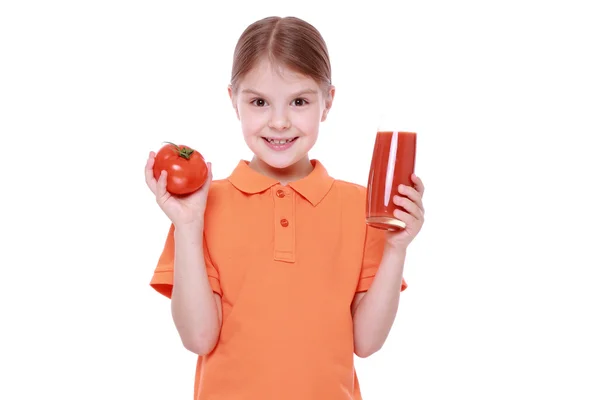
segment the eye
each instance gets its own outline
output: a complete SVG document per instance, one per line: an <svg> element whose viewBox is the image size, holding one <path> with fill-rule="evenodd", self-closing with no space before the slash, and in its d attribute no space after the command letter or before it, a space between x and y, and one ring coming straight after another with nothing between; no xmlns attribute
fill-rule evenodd
<svg viewBox="0 0 600 400"><path fill-rule="evenodd" d="M258 107L264 107L266 105L266 101L264 99L258 98L260 99L256 99L252 100L251 104L253 104Z"/></svg>
<svg viewBox="0 0 600 400"><path fill-rule="evenodd" d="M297 106L302 106L308 104L308 101L306 99L300 98L298 98L294 100L294 105Z"/></svg>

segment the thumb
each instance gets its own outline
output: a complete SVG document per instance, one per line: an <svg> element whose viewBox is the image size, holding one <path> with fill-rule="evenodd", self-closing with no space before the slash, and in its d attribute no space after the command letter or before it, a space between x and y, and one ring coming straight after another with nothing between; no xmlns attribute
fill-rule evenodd
<svg viewBox="0 0 600 400"><path fill-rule="evenodd" d="M207 162L208 175L207 176L207 183L209 183L211 182L213 177L212 174L212 164L211 162Z"/></svg>
<svg viewBox="0 0 600 400"><path fill-rule="evenodd" d="M201 194L202 193L206 193L211 184L213 176L212 173L212 164L209 162L207 162L207 177L205 182L200 189Z"/></svg>

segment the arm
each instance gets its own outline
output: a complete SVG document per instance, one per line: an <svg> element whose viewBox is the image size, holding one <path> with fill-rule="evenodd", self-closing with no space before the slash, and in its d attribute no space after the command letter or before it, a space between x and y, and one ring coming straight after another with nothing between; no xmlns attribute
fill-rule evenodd
<svg viewBox="0 0 600 400"><path fill-rule="evenodd" d="M396 195L393 200L394 204L402 208L394 210L394 216L406 223L406 228L395 233L387 232L383 254L376 274L366 294L360 293L355 296L352 305L352 312L354 324L354 335L355 353L360 357L367 357L381 349L392 327L398 308L407 249L409 245L421 229L424 222L424 209L422 199L424 188L422 180L412 173L411 178L415 188L403 185L398 186L398 193L404 197Z"/></svg>
<svg viewBox="0 0 600 400"><path fill-rule="evenodd" d="M356 294L352 306L352 311L354 327L354 339L355 353L360 357L367 357L381 349L392 327L398 308L406 251L396 251L386 245L378 271L368 291Z"/></svg>
<svg viewBox="0 0 600 400"><path fill-rule="evenodd" d="M213 292L208 279L204 258L203 243L203 227L189 226L176 227L174 235L175 241L175 255L172 298L171 296L171 311L174 322L185 348L201 356L210 353L216 345L220 331L222 318L221 296Z"/></svg>

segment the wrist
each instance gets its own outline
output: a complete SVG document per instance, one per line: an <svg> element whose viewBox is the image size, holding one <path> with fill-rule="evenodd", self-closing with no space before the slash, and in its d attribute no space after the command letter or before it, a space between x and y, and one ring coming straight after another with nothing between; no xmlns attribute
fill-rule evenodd
<svg viewBox="0 0 600 400"><path fill-rule="evenodd" d="M198 220L196 221L178 224L174 224L175 230L175 235L182 235L187 237L190 236L200 236L203 234L204 226L204 220Z"/></svg>
<svg viewBox="0 0 600 400"><path fill-rule="evenodd" d="M403 244L398 244L390 243L389 241L385 243L384 252L386 253L390 253L395 255L396 256L400 256L405 257L407 252L407 246Z"/></svg>
<svg viewBox="0 0 600 400"><path fill-rule="evenodd" d="M385 245L379 269L377 273L385 277L384 280L389 282L393 287L401 284L406 258L406 248L392 245Z"/></svg>

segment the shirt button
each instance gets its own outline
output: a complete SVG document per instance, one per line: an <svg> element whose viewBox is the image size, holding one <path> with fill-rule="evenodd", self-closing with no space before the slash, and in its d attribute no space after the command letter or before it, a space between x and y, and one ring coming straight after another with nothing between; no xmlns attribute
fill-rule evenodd
<svg viewBox="0 0 600 400"><path fill-rule="evenodd" d="M286 219L282 219L281 218L280 223L283 227L287 227L289 225L289 221Z"/></svg>
<svg viewBox="0 0 600 400"><path fill-rule="evenodd" d="M285 196L285 194L283 190L277 190L276 195L280 198L286 197Z"/></svg>

